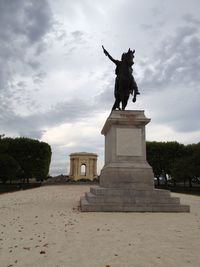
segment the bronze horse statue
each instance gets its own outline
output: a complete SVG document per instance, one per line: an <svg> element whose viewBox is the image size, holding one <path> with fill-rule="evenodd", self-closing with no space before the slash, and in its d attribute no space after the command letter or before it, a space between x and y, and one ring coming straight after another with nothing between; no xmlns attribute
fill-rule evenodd
<svg viewBox="0 0 200 267"><path fill-rule="evenodd" d="M126 108L130 94L134 95L133 96L133 102L136 102L136 96L139 94L138 87L135 81L132 73L133 71L132 67L134 63L133 61L134 57L135 50L130 50L130 47L127 53L123 53L121 57L121 60L117 60L113 59L106 49L102 46L103 50L105 54L112 62L116 64L116 68L115 72L116 76L115 83L115 88L114 92L115 98L115 102L112 108L112 110L116 110L117 109L121 110L120 105L121 102L123 111Z"/></svg>

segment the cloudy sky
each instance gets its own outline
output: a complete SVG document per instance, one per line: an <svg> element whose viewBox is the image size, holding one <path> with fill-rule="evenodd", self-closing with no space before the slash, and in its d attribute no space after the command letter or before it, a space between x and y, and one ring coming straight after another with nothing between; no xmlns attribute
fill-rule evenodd
<svg viewBox="0 0 200 267"><path fill-rule="evenodd" d="M156 0L109 0L0 0L0 133L10 137L16 137L21 136L38 139L50 143L52 150L51 175L68 174L69 170L69 153L82 151L93 152L99 154L98 171L103 167L104 138L100 133L105 121L109 114L114 101L113 92L115 75L114 74L115 67L102 52L102 43L115 59L121 59L121 54L130 48L136 50L135 56L134 75L141 94L135 104L130 102L127 109L139 109L144 110L147 117L151 118L151 123L147 125L147 140L164 141L177 141L185 144L196 143L200 141L200 38L200 0L170 0L166 1Z"/></svg>

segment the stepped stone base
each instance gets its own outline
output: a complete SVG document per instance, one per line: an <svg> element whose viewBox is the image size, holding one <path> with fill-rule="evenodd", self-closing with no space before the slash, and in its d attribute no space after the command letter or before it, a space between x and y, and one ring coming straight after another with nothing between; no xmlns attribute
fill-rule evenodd
<svg viewBox="0 0 200 267"><path fill-rule="evenodd" d="M146 160L145 126L151 119L146 118L143 111L112 111L112 112L106 121L101 133L105 136L105 165L101 171L99 187L91 187L90 192L86 193L84 197L81 198L81 211L110 212L189 212L191 208L187 205L181 205L179 198L171 197L169 191L154 189L154 177L152 169Z"/></svg>
<svg viewBox="0 0 200 267"><path fill-rule="evenodd" d="M187 205L181 205L179 198L170 196L170 192L166 190L160 190L156 189L152 190L141 190L127 189L111 188L95 187L91 187L89 192L86 193L84 197L81 198L81 210L87 212L141 212L189 212L191 208Z"/></svg>

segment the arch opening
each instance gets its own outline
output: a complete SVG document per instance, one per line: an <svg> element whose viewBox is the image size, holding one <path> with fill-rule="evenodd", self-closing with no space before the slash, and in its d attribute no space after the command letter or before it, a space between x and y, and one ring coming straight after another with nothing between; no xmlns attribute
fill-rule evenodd
<svg viewBox="0 0 200 267"><path fill-rule="evenodd" d="M86 166L87 165L83 164L81 166L81 176L86 176Z"/></svg>

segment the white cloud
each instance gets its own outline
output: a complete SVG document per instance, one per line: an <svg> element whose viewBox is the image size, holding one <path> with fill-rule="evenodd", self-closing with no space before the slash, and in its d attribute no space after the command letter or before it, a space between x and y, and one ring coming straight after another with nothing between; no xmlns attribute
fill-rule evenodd
<svg viewBox="0 0 200 267"><path fill-rule="evenodd" d="M103 146L104 138L101 134L101 128L103 128L104 122L107 116L106 112L95 116L95 118L88 118L85 120L80 122L63 124L57 127L51 128L46 131L43 136L42 140L51 144L53 153L54 165L51 166L52 173L56 173L54 168L59 168L61 160L65 162L62 168L62 173L66 175L69 171L69 154L76 152L90 152L97 153L99 157L98 160L98 174L103 166L104 155ZM64 155L64 157L60 159L60 155Z"/></svg>

